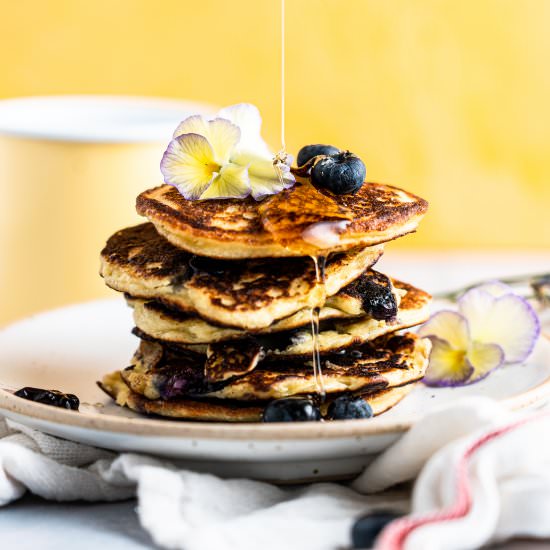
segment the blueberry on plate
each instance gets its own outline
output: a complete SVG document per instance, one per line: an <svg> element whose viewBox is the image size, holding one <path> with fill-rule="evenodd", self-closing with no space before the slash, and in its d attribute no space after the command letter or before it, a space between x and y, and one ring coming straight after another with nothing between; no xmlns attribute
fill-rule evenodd
<svg viewBox="0 0 550 550"><path fill-rule="evenodd" d="M68 394L55 390L48 390L40 388L24 387L14 393L18 397L39 403L52 406L73 410L78 410L80 403L79 398L73 394Z"/></svg>
<svg viewBox="0 0 550 550"><path fill-rule="evenodd" d="M292 397L275 400L269 403L266 407L263 414L262 422L284 422L317 421L321 419L319 408L315 406L311 399Z"/></svg>
<svg viewBox="0 0 550 550"><path fill-rule="evenodd" d="M394 511L380 510L382 511L373 512L356 520L352 528L352 548L360 549L370 548L374 546L376 539L382 530L391 522L402 516Z"/></svg>
<svg viewBox="0 0 550 550"><path fill-rule="evenodd" d="M311 180L314 185L319 188L326 189L337 195L356 193L364 183L366 175L366 169L365 165L359 157L348 151L344 151L323 158L316 163L311 172Z"/></svg>
<svg viewBox="0 0 550 550"><path fill-rule="evenodd" d="M329 406L326 417L332 420L357 419L371 418L374 414L372 409L368 402L361 397L357 396L344 395L335 399Z"/></svg>
<svg viewBox="0 0 550 550"><path fill-rule="evenodd" d="M302 147L298 153L296 161L299 167L305 165L308 161L317 156L322 155L332 155L340 152L340 149L330 145L320 144L314 144Z"/></svg>

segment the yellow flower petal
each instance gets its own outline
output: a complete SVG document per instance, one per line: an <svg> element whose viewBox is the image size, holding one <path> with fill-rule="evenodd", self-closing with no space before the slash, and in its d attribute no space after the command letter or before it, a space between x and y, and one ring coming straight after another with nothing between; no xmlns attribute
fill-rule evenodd
<svg viewBox="0 0 550 550"><path fill-rule="evenodd" d="M215 161L220 165L226 164L229 160L232 152L235 147L239 142L241 133L240 128L226 119L218 118L208 121L201 115L193 115L181 122L176 129L174 133L174 138L190 133L201 135L207 139L213 151Z"/></svg>
<svg viewBox="0 0 550 550"><path fill-rule="evenodd" d="M451 346L447 341L431 335L432 347L430 355L429 365L424 378L424 383L430 386L448 386L463 385L472 376L473 368L466 357L466 350L456 349Z"/></svg>
<svg viewBox="0 0 550 550"><path fill-rule="evenodd" d="M262 178L276 178L276 173L273 164L273 159L271 155L257 155L259 154L239 150L232 157L232 162L242 165L248 165L249 169L249 173Z"/></svg>
<svg viewBox="0 0 550 550"><path fill-rule="evenodd" d="M198 199L211 183L215 174L220 168L215 161L212 148L205 137L193 133L189 133L178 137L171 141L163 156L161 163L161 169L165 183L175 186L184 197L190 200Z"/></svg>
<svg viewBox="0 0 550 550"><path fill-rule="evenodd" d="M273 164L273 159L269 156L259 155L248 152L237 152L232 158L233 162L243 165L247 164L250 179L251 193L256 200L268 195L276 194L287 188L291 187L295 182L295 178L290 172L290 167L283 166L283 181L280 180L277 172Z"/></svg>
<svg viewBox="0 0 550 550"><path fill-rule="evenodd" d="M250 195L250 188L247 167L229 163L223 167L213 180L211 184L200 197L202 199L232 198L242 198Z"/></svg>
<svg viewBox="0 0 550 550"><path fill-rule="evenodd" d="M450 346L457 350L467 350L469 345L469 330L468 323L463 315L453 311L446 310L435 313L417 332L422 336L435 336L448 342Z"/></svg>
<svg viewBox="0 0 550 550"><path fill-rule="evenodd" d="M498 344L486 344L478 342L474 342L468 352L468 359L474 370L469 383L477 381L485 377L493 370L501 365L504 361L504 351Z"/></svg>
<svg viewBox="0 0 550 550"><path fill-rule="evenodd" d="M497 296L488 292L482 288L474 288L463 295L458 302L460 311L468 321L472 339L479 342L498 344L504 352L506 362L519 362L525 360L532 350L540 332L540 323L536 313L528 302L520 296L510 293Z"/></svg>
<svg viewBox="0 0 550 550"><path fill-rule="evenodd" d="M241 133L239 127L224 119L220 118L212 119L208 124L208 133L207 137L212 147L217 162L221 165L225 165L229 161L232 151L239 142Z"/></svg>
<svg viewBox="0 0 550 550"><path fill-rule="evenodd" d="M200 135L208 139L209 127L208 129L209 122L201 115L194 115L189 117L180 123L174 132L173 139L184 134L193 133Z"/></svg>
<svg viewBox="0 0 550 550"><path fill-rule="evenodd" d="M268 179L260 178L250 175L250 180L251 194L254 199L258 200L264 197L269 195L273 195L278 193L290 186L291 185L281 184L278 178L274 179Z"/></svg>

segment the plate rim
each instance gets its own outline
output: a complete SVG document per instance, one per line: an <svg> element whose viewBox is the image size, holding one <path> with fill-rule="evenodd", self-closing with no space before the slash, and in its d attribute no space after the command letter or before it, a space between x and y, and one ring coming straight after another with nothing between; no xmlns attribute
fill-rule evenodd
<svg viewBox="0 0 550 550"><path fill-rule="evenodd" d="M189 421L167 418L157 418L144 416L128 417L104 414L90 411L78 412L28 401L14 395L12 390L0 387L0 411L5 411L36 420L80 429L147 437L160 437L235 441L250 440L297 440L340 439L354 437L377 436L403 433L411 428L422 416L418 414L410 416L407 420L399 421L379 417L375 424L369 419L342 420L326 422L278 423L265 424L256 422L231 423L223 422ZM519 410L535 404L545 399L550 399L550 374L546 379L528 390L498 401L508 410ZM33 314L0 327L0 334L19 325L53 313L102 302L114 302L113 297L76 303ZM550 339L541 335L547 346Z"/></svg>
<svg viewBox="0 0 550 550"><path fill-rule="evenodd" d="M374 425L370 419L343 420L330 422L276 423L265 424L257 423L192 422L184 420L144 417L127 417L102 414L88 411L84 413L50 406L25 400L16 396L6 389L0 388L0 410L10 412L37 420L89 430L93 430L137 436L173 437L199 439L248 440L298 440L329 439L397 434L407 431L420 419L421 415L413 415L406 421L385 420L381 418ZM530 406L550 396L550 375L545 381L527 391L499 401L508 410L519 410Z"/></svg>

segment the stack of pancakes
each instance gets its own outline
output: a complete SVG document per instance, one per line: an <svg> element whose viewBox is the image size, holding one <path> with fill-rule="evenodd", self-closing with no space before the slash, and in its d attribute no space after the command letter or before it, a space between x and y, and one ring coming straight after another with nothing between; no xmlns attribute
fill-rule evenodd
<svg viewBox="0 0 550 550"><path fill-rule="evenodd" d="M105 376L99 385L121 405L141 412L177 418L223 421L259 421L269 401L292 396L310 396L315 400L319 394L319 379L314 376L312 360L314 345L311 329L312 310L318 307L320 323L318 343L321 358L322 384L327 399L318 400L323 415L333 399L344 394L364 397L377 415L394 405L423 377L430 349L429 341L399 330L422 323L428 318L429 294L371 269L383 252L383 243L415 230L428 206L424 200L391 186L366 182L357 194L336 196L316 190L307 179L300 179L293 188L257 203L253 198L197 201L187 201L175 188L165 185L143 192L137 199L137 211L150 222L116 232L108 241L101 255L101 274L108 286L123 293L134 312L135 333L141 342L128 368ZM312 256L325 258L324 282L320 281Z"/></svg>

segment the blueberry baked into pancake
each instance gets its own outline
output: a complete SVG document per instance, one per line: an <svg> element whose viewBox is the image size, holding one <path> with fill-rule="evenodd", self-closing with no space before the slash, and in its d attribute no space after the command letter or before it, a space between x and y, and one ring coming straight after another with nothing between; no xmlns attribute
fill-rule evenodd
<svg viewBox="0 0 550 550"><path fill-rule="evenodd" d="M108 286L123 294L132 311L139 345L127 368L106 375L98 385L119 405L147 415L199 421L236 422L310 421L367 418L382 413L397 404L425 374L430 351L430 341L406 330L428 320L430 297L426 292L372 269L384 250L385 243L416 230L428 207L424 200L396 187L365 181L366 167L357 155L328 145L307 145L298 152L296 167L280 152L274 158L259 135L260 119L256 108L243 104L225 109L212 121L196 115L180 123L160 163L165 184L139 194L136 209L148 222L116 232L101 252L101 274Z"/></svg>

